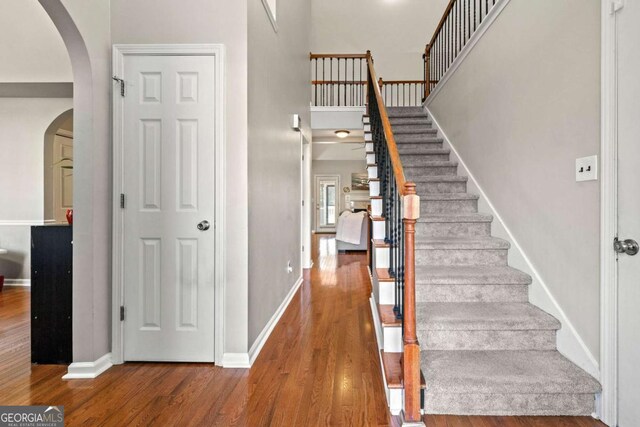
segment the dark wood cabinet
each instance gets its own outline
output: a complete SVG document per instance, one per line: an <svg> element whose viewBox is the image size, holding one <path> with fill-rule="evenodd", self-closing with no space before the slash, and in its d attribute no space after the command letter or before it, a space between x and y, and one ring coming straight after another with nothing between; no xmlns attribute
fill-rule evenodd
<svg viewBox="0 0 640 427"><path fill-rule="evenodd" d="M31 363L48 364L68 364L72 362L72 227L67 225L48 225L44 226L32 226L31 231Z"/></svg>

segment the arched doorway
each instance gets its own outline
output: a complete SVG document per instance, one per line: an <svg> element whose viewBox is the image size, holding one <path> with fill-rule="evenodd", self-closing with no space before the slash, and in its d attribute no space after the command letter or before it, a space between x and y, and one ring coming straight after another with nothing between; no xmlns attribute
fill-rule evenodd
<svg viewBox="0 0 640 427"><path fill-rule="evenodd" d="M58 116L49 126L45 132L44 138L43 187L44 200L43 201L45 222L53 222L60 223L66 221L66 209L73 209L73 109L69 109Z"/></svg>
<svg viewBox="0 0 640 427"><path fill-rule="evenodd" d="M70 0L39 0L40 4L48 14L61 36L69 54L73 75L74 146L73 193L74 210L73 231L73 262L72 343L73 363L69 367L68 378L92 378L111 365L105 362L110 350L110 327L111 213L111 162L109 138L109 89L110 77L107 65L109 58L108 46L110 45L108 4L91 6L88 11L84 1ZM96 360L102 360L101 365L95 364ZM88 50L91 45L93 54Z"/></svg>

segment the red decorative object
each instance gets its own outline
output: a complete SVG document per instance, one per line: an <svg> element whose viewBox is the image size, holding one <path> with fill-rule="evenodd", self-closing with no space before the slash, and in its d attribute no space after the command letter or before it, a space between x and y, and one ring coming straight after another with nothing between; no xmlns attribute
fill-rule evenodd
<svg viewBox="0 0 640 427"><path fill-rule="evenodd" d="M73 221L73 209L67 209L66 213L66 217L69 225L72 225Z"/></svg>

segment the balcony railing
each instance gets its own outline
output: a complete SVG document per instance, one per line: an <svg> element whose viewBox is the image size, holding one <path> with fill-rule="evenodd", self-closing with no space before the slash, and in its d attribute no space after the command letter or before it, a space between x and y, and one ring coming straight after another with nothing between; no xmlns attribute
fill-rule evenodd
<svg viewBox="0 0 640 427"><path fill-rule="evenodd" d="M351 106L364 107L367 102L366 96L367 90L367 59L371 56L370 52L363 54L310 54L311 74L312 105L322 107L347 107ZM417 106L421 105L424 92L424 80L396 80L384 81L381 77L378 81L380 86L383 99L386 106Z"/></svg>
<svg viewBox="0 0 640 427"><path fill-rule="evenodd" d="M424 68L424 81L430 83L425 86L424 98L426 99L437 85L476 31L499 0L450 0L440 21L431 39L426 46L423 56Z"/></svg>

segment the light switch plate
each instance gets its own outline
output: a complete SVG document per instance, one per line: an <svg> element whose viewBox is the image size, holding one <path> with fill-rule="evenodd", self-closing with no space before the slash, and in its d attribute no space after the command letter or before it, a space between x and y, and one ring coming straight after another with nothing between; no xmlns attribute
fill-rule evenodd
<svg viewBox="0 0 640 427"><path fill-rule="evenodd" d="M597 167L598 163L597 158L597 154L592 156L584 157L576 159L576 164L575 169L577 182L584 181L598 180Z"/></svg>

